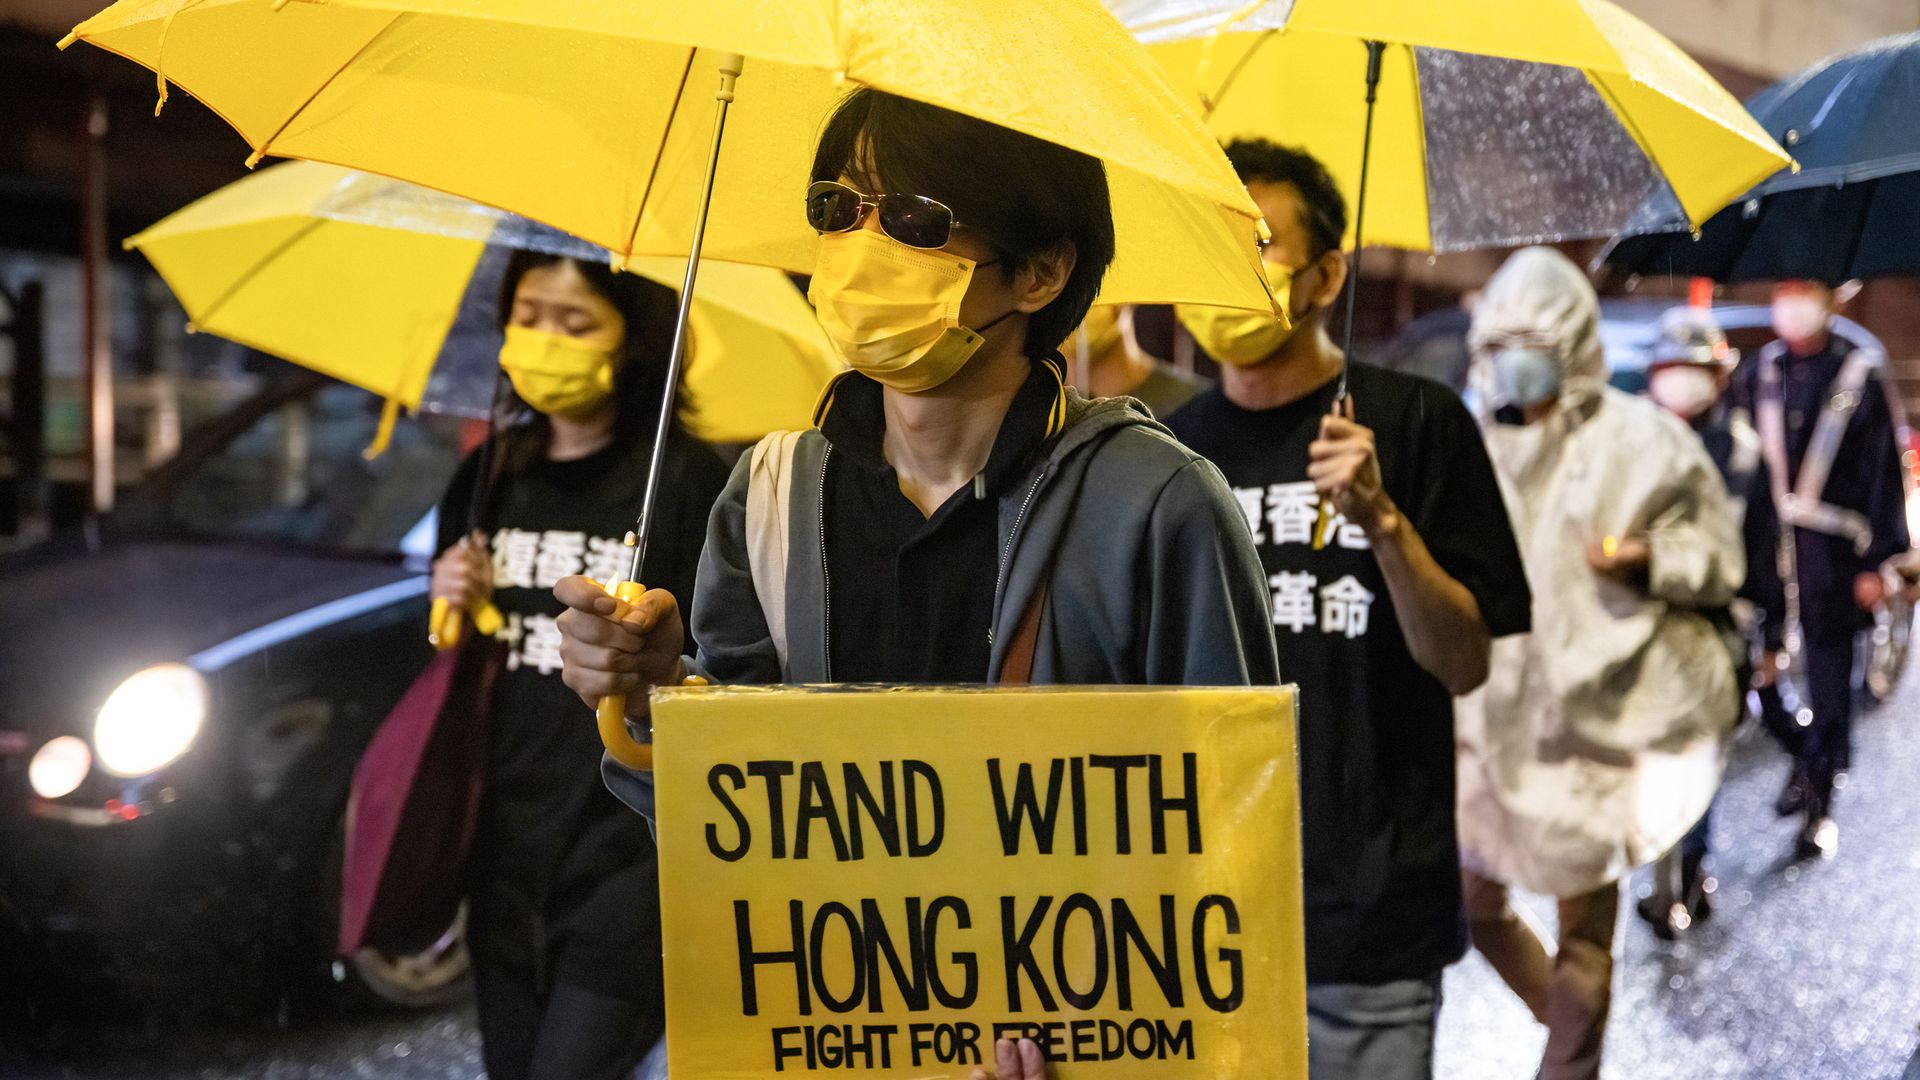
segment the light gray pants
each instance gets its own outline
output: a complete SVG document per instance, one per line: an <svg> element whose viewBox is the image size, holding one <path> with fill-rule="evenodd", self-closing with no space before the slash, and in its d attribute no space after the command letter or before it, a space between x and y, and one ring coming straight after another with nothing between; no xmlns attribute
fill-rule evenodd
<svg viewBox="0 0 1920 1080"><path fill-rule="evenodd" d="M1427 978L1372 985L1321 983L1307 987L1309 1080L1431 1080L1436 1017L1441 1001L1441 975L1437 973Z"/></svg>

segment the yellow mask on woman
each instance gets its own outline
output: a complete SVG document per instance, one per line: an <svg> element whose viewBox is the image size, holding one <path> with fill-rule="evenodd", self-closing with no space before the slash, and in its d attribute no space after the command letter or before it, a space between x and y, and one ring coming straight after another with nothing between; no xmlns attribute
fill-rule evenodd
<svg viewBox="0 0 1920 1080"><path fill-rule="evenodd" d="M1277 317L1271 312L1177 304L1176 315L1206 353L1222 363L1237 366L1247 366L1258 363L1273 355L1294 333L1295 325L1290 316L1290 289L1293 273L1290 267L1274 262L1265 262L1264 268L1278 301L1281 314Z"/></svg>
<svg viewBox="0 0 1920 1080"><path fill-rule="evenodd" d="M841 356L855 370L901 392L916 393L936 388L956 374L983 344L984 337L959 323L960 307L976 265L972 260L942 251L911 248L869 229L821 235L819 256L809 291L819 322Z"/></svg>
<svg viewBox="0 0 1920 1080"><path fill-rule="evenodd" d="M533 409L548 416L574 417L589 414L599 409L612 395L616 350L601 343L526 327L508 326L499 360L517 394Z"/></svg>

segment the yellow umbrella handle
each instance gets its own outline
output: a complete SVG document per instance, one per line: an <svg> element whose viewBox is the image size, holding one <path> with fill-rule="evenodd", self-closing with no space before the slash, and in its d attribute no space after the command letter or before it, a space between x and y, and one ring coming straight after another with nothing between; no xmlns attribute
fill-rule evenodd
<svg viewBox="0 0 1920 1080"><path fill-rule="evenodd" d="M637 771L652 771L652 746L635 741L628 732L626 721L626 695L608 695L600 699L597 706L597 720L600 737L610 757L626 768ZM611 618L622 619L645 591L644 585L633 581L621 581L611 592L616 601L616 609Z"/></svg>
<svg viewBox="0 0 1920 1080"><path fill-rule="evenodd" d="M463 607L455 605L445 598L437 598L432 601L429 620L429 640L436 650L443 651L457 645L463 635L465 620L468 616ZM489 637L496 635L504 624L504 616L491 601L485 601L470 615L477 633Z"/></svg>
<svg viewBox="0 0 1920 1080"><path fill-rule="evenodd" d="M471 616L476 631L484 636L491 637L497 635L504 623L504 617L496 605L489 600L481 603Z"/></svg>
<svg viewBox="0 0 1920 1080"><path fill-rule="evenodd" d="M431 603L429 621L429 641L437 651L444 651L458 644L463 629L464 611L445 598L435 598Z"/></svg>

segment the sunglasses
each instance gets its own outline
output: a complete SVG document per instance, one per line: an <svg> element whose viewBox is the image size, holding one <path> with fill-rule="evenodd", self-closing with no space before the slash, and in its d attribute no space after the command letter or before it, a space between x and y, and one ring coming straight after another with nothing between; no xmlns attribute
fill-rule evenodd
<svg viewBox="0 0 1920 1080"><path fill-rule="evenodd" d="M817 231L824 234L850 231L860 226L870 210L876 210L882 231L897 242L916 249L939 249L947 244L955 227L962 227L945 204L927 197L902 194L870 196L844 184L833 181L820 181L811 184L807 191L806 208L808 222Z"/></svg>

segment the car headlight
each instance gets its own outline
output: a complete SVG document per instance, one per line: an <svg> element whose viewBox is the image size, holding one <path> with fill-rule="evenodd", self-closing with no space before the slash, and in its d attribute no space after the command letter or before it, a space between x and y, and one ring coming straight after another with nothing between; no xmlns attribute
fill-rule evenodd
<svg viewBox="0 0 1920 1080"><path fill-rule="evenodd" d="M92 766L92 755L85 741L75 736L68 735L54 738L42 746L30 761L28 775L30 786L37 795L48 800L60 799L76 790L85 779Z"/></svg>
<svg viewBox="0 0 1920 1080"><path fill-rule="evenodd" d="M94 722L94 749L104 770L120 777L136 777L152 773L179 758L190 747L204 721L209 701L204 678L195 670L183 664L169 663L146 668L128 677L109 696Z"/></svg>

